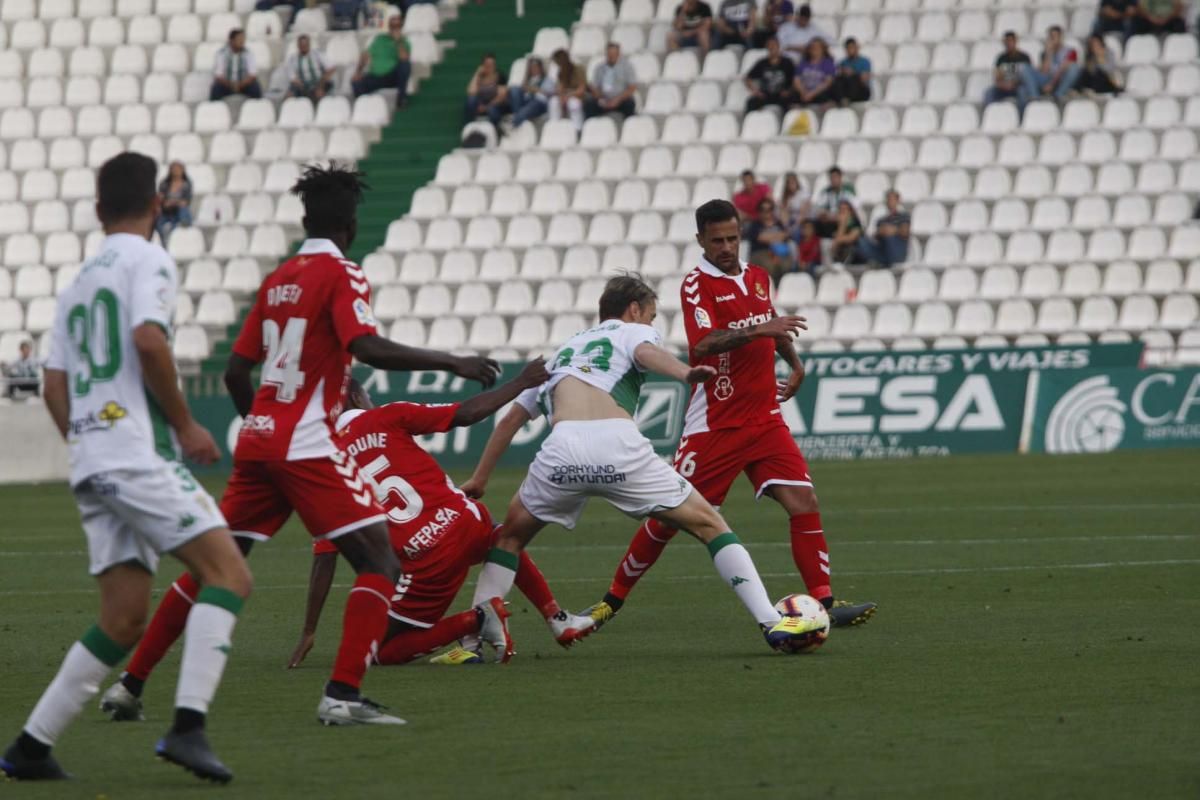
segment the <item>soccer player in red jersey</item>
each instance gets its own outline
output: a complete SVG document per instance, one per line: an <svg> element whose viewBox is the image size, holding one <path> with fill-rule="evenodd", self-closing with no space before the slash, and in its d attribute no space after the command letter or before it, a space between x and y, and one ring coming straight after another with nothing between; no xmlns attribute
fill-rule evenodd
<svg viewBox="0 0 1200 800"><path fill-rule="evenodd" d="M479 638L493 646L497 661L507 661L513 652L505 621L509 613L498 599L452 616L444 616L467 578L470 567L483 562L496 537L496 526L486 508L467 497L413 437L469 426L495 413L527 388L537 387L549 378L543 360L531 361L516 378L502 386L460 403L429 405L399 401L376 407L360 385L352 381L348 399L349 408L337 422L337 443L361 464L360 468L387 512L392 546L403 568L391 600L389 629L375 659L380 664L403 664L460 639L472 640L472 647L455 648L435 661L455 665L483 663L483 651L473 642ZM558 642L566 648L595 629L590 617L566 613L557 603L541 572L527 553L523 553L515 582L542 614ZM315 542L304 631L288 663L289 668L300 664L313 645L317 623L335 573L337 550L327 539Z"/></svg>
<svg viewBox="0 0 1200 800"><path fill-rule="evenodd" d="M767 496L781 504L789 516L792 556L810 594L825 605L835 626L862 623L875 612L875 603L850 604L833 600L828 550L809 468L781 414L780 403L793 397L804 379L804 370L790 337L804 327L803 317L777 315L770 298L771 281L765 269L739 260L740 233L736 208L725 200L711 200L696 209L697 239L704 253L699 265L685 276L681 290L681 303L689 346L689 364L716 368L716 379L694 385L683 432L674 461L676 469L713 505L720 507L739 472L747 475L758 497ZM646 520L636 533L602 602L588 609L598 627L612 618L642 575L654 564L677 531L655 520ZM775 369L776 354L792 369L786 381L777 381Z"/></svg>
<svg viewBox="0 0 1200 800"><path fill-rule="evenodd" d="M306 239L297 253L265 278L230 357L224 381L243 421L234 455L234 468L220 507L245 553L255 541L269 541L295 510L313 537L330 541L358 573L344 611L343 632L334 669L318 706L318 720L327 725L404 723L360 695L360 685L372 656L386 632L390 597L401 568L388 539L387 518L353 456L337 447L333 425L342 412L352 358L382 370L443 369L490 386L498 373L496 362L407 347L379 337L371 310L369 285L361 269L343 256L357 233L356 209L365 187L360 173L335 166L308 166L293 190L304 202ZM124 676L102 697L101 708L117 718L141 718L140 695L147 676L182 631L198 590L194 578L185 572L166 593ZM260 388L255 393L250 370L262 363Z"/></svg>

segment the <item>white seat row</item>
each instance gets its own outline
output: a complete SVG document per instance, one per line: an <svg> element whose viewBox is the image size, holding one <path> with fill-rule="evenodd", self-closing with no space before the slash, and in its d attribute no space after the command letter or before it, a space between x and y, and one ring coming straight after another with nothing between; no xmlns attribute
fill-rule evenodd
<svg viewBox="0 0 1200 800"><path fill-rule="evenodd" d="M119 18L105 17L92 17L89 38L108 45L117 45L118 29L124 29L124 40L136 44L154 45L162 42L196 45L206 42L224 42L232 29L245 29L242 15L224 11L204 16L189 13L145 14L129 18L127 27ZM43 47L49 42L65 42L64 47L81 40L84 27L83 22L69 17L55 20L48 26L44 20L26 19L13 21L4 34L7 38L7 47L18 50L29 50ZM90 5L92 0L83 0L82 5Z"/></svg>
<svg viewBox="0 0 1200 800"><path fill-rule="evenodd" d="M205 233L199 227L177 228L171 235L166 249L177 262L186 262L205 257L229 259L244 255L265 260L279 258L288 252L288 238L283 228L276 223L262 223L250 230L237 225L223 225L214 230L206 243Z"/></svg>
<svg viewBox="0 0 1200 800"><path fill-rule="evenodd" d="M186 14L194 12L198 14L213 14L230 12L249 13L255 7L255 0L7 0L0 7L0 21L8 22L26 19L56 20L76 16L83 18L110 17L128 17L153 13L161 15Z"/></svg>
<svg viewBox="0 0 1200 800"><path fill-rule="evenodd" d="M1024 200L1010 197L997 200L990 210L982 199L968 199L957 201L949 211L939 202L928 200L917 203L912 212L912 230L919 235L947 231L964 234L987 230L1010 234L1029 229L1046 233L1061 229L1095 230L1109 228L1136 228L1155 222L1161 226L1176 226L1191 219L1194 206L1188 197L1181 193L1161 194L1153 209L1148 197L1134 194L1119 196L1111 207L1106 198L1094 195L1079 200L1072 205L1067 199L1054 197L1040 199L1031 205ZM1130 248L1137 251L1137 245L1131 240ZM1133 231L1133 237L1138 239L1139 231Z"/></svg>
<svg viewBox="0 0 1200 800"><path fill-rule="evenodd" d="M1200 257L1200 226L1179 226L1173 229L1139 228L1127 239L1120 230L1103 229L1092 232L1086 239L1080 231L1061 230L1051 233L1045 239L1037 232L1021 231L1009 236L1006 244L994 231L977 232L965 237L948 233L935 233L925 241L921 261L929 265L963 265L980 268L1002 263L1025 265L1044 262L1066 264L1083 260L1100 263L1125 259L1149 261L1164 257L1185 260Z"/></svg>

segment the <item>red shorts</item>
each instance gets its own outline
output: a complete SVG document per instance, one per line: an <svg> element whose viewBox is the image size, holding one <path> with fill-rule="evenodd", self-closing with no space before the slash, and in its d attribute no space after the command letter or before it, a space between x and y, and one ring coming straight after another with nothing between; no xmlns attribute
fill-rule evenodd
<svg viewBox="0 0 1200 800"><path fill-rule="evenodd" d="M761 425L712 431L692 435L682 439L674 459L674 466L677 472L688 479L699 493L714 506L721 505L738 474L745 472L759 498L771 485L813 486L807 464L788 427L781 421Z"/></svg>
<svg viewBox="0 0 1200 800"><path fill-rule="evenodd" d="M374 523L387 521L386 514L375 498L369 483L359 472L352 456L339 452L329 457L289 461L237 461L220 505L234 535L262 541L269 540L283 525L294 509L313 538L331 539Z"/></svg>

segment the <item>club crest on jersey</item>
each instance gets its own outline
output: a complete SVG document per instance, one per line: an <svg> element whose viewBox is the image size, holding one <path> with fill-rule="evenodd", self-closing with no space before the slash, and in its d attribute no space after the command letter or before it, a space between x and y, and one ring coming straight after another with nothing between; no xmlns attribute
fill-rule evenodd
<svg viewBox="0 0 1200 800"><path fill-rule="evenodd" d="M695 309L694 315L697 326L701 328L712 328L712 321L707 311L703 308L698 306Z"/></svg>
<svg viewBox="0 0 1200 800"><path fill-rule="evenodd" d="M714 389L714 393L717 399L723 401L727 400L734 394L734 387L731 379L727 376L721 376L716 381Z"/></svg>
<svg viewBox="0 0 1200 800"><path fill-rule="evenodd" d="M768 294L764 284L760 283L755 283L755 292L757 297L761 300L768 300Z"/></svg>
<svg viewBox="0 0 1200 800"><path fill-rule="evenodd" d="M377 324L369 304L362 298L356 298L352 304L357 319L360 324L374 326Z"/></svg>

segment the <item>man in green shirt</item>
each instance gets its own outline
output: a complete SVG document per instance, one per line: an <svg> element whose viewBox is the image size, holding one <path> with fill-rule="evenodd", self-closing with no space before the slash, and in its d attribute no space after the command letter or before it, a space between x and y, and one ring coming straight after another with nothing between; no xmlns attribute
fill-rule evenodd
<svg viewBox="0 0 1200 800"><path fill-rule="evenodd" d="M1186 31L1183 0L1138 0L1132 23L1133 34L1159 34L1182 33Z"/></svg>
<svg viewBox="0 0 1200 800"><path fill-rule="evenodd" d="M403 33L403 17L397 13L389 18L387 32L376 36L362 55L352 82L353 91L356 97L385 88L398 89L397 106L403 108L407 103L407 89L412 67L410 58L411 48L410 43Z"/></svg>

